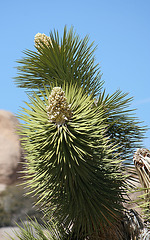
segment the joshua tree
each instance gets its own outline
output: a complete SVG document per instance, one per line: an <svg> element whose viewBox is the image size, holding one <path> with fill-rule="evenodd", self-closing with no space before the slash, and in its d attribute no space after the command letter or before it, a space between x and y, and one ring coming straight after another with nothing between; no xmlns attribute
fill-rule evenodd
<svg viewBox="0 0 150 240"><path fill-rule="evenodd" d="M145 130L133 115L131 110L128 107L132 99L127 97L127 95L118 90L112 95L106 95L102 88L103 84L99 68L95 63L93 43L88 45L89 40L87 36L81 40L71 27L68 33L65 26L63 37L60 39L58 32L54 31L48 37L44 34L37 34L35 37L35 51L26 50L24 58L17 63L21 64L17 67L19 73L15 81L19 87L24 88L28 91L29 101L26 108L22 108L18 116L23 120L21 133L24 137L22 143L27 155L25 171L25 177L29 187L29 193L33 194L37 196L37 204L41 205L46 220L52 228L51 222L55 222L58 235L52 234L51 239L97 239L107 235L108 229L112 229L112 239L124 239L120 232L120 222L124 210L123 203L127 201L128 180L124 160L130 161L133 153L134 149L140 146ZM39 232L37 239L50 239L45 237L40 237L40 227L38 226ZM28 226L26 232L31 232L30 226Z"/></svg>

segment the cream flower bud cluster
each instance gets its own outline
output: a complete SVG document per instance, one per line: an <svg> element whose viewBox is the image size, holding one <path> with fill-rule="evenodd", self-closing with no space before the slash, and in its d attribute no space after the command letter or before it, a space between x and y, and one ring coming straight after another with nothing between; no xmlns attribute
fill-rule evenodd
<svg viewBox="0 0 150 240"><path fill-rule="evenodd" d="M38 33L35 35L34 41L35 43L35 47L38 48L39 46L40 44L41 46L41 41L46 45L48 46L49 41L52 45L50 37L47 36L43 33L44 34Z"/></svg>
<svg viewBox="0 0 150 240"><path fill-rule="evenodd" d="M68 105L67 100L65 96L65 92L60 88L62 87L54 87L48 99L49 106L47 106L47 111L50 122L53 122L57 124L58 125L62 125L72 117L72 112L70 108L70 105Z"/></svg>

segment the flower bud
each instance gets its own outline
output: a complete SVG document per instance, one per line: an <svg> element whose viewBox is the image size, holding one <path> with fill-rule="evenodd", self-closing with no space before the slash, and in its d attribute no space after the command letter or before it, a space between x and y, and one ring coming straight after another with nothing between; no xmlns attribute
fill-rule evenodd
<svg viewBox="0 0 150 240"><path fill-rule="evenodd" d="M70 105L68 105L67 100L65 96L65 92L60 88L62 87L54 87L48 99L49 106L48 104L47 109L47 111L49 119L50 122L54 122L55 123L58 125L62 125L72 117L72 112L70 108Z"/></svg>
<svg viewBox="0 0 150 240"><path fill-rule="evenodd" d="M46 45L48 46L50 42L52 45L50 37L46 36L43 32L43 34L39 33L38 32L35 36L34 40L35 44L35 46L38 50L40 44L41 47L41 41Z"/></svg>

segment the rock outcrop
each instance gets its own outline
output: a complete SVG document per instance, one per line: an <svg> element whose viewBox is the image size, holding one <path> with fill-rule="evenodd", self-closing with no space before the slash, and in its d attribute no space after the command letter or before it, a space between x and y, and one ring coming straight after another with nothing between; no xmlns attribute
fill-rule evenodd
<svg viewBox="0 0 150 240"><path fill-rule="evenodd" d="M0 184L10 184L14 182L17 178L17 173L21 166L20 162L21 162L22 153L20 143L19 136L16 132L16 131L19 126L19 122L15 116L10 112L4 110L0 110Z"/></svg>

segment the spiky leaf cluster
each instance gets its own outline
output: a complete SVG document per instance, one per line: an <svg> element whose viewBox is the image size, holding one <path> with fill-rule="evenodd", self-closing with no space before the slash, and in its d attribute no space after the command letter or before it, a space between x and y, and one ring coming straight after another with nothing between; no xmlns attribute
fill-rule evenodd
<svg viewBox="0 0 150 240"><path fill-rule="evenodd" d="M108 124L107 135L111 141L113 143L119 146L118 153L120 154L120 158L126 161L127 164L131 163L135 149L140 147L142 144L145 132L146 132L147 128L146 126L142 126L142 122L138 121L140 120L135 116L135 109L130 109L130 105L133 99L132 97L128 97L128 93L124 93L120 90L115 91L112 95L108 94L106 96L105 91L105 90L100 93L100 94L97 101L97 106L100 105L98 104L103 105L104 113L105 111L106 123Z"/></svg>
<svg viewBox="0 0 150 240"><path fill-rule="evenodd" d="M68 104L71 104L71 109L73 112L72 118L64 124L60 125L50 122L47 113L48 98L51 92L46 89L46 96L41 92L43 99L35 94L33 98L30 97L31 104L27 104L30 109L24 109L20 119L25 121L22 134L26 136L24 139L24 147L28 155L27 160L27 179L32 191L39 197L39 203L42 203L46 213L55 215L58 221L63 223L66 229L70 227L78 235L85 233L90 233L94 229L98 229L101 225L112 222L118 216L118 212L122 209L122 203L124 200L123 194L125 194L125 176L123 176L121 168L121 161L117 159L116 148L111 145L105 135L107 126L105 122L104 112L101 105L94 109L94 101L90 95L85 94L82 88L79 89L73 85L65 85L63 86Z"/></svg>
<svg viewBox="0 0 150 240"><path fill-rule="evenodd" d="M22 226L17 225L19 230L13 232L15 233L16 237L14 238L8 234L10 238L8 239L16 240L16 238L17 237L18 240L60 240L65 239L65 237L60 231L60 227L58 230L56 222L52 220L50 221L52 222L48 223L44 221L42 225L38 223L36 219L32 220L33 219L28 218L26 222L22 222ZM65 240L70 240L68 239L67 239Z"/></svg>
<svg viewBox="0 0 150 240"><path fill-rule="evenodd" d="M21 60L17 62L21 65L17 67L19 75L15 78L15 82L19 87L28 89L29 91L32 89L38 93L37 86L41 89L43 89L43 84L48 87L52 83L58 82L59 85L63 84L64 80L69 83L72 82L76 83L79 87L81 86L88 92L95 94L100 91L101 85L100 80L101 76L98 65L95 62L95 58L93 55L95 48L93 48L93 43L88 46L89 39L88 36L80 40L79 36L74 32L72 27L67 33L67 28L65 27L62 39L59 38L59 34L55 31L50 33L50 36L48 36L41 34L36 35L35 44L37 51L32 51L28 50L24 51L26 56Z"/></svg>

